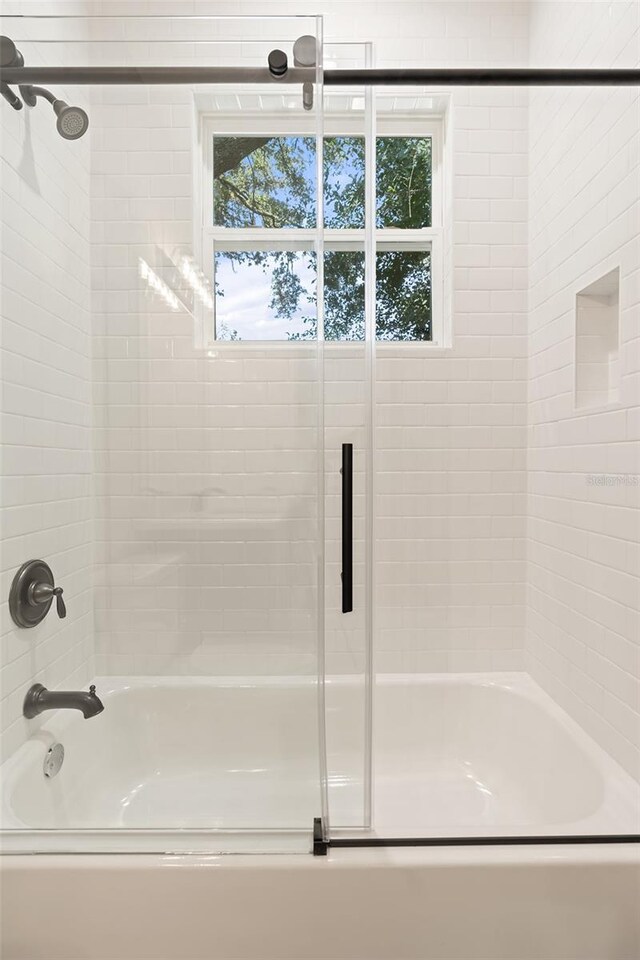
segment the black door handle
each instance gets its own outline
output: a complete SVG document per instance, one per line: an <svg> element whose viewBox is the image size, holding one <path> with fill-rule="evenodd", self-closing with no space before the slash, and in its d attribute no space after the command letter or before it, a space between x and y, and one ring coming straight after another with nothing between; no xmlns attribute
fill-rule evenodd
<svg viewBox="0 0 640 960"><path fill-rule="evenodd" d="M353 608L353 445L345 442L342 446L342 570L341 576L342 582L342 613L352 612Z"/></svg>

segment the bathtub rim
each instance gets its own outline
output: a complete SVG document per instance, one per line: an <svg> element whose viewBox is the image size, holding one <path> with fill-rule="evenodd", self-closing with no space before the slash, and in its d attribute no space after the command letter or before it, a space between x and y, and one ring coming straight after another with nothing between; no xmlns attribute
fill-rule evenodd
<svg viewBox="0 0 640 960"><path fill-rule="evenodd" d="M525 960L548 956L572 960L637 956L639 939L636 898L640 875L638 848L518 849L465 850L339 851L325 858L282 856L61 856L5 857L0 866L8 911L3 936L8 946L17 945L13 960L54 955L50 942L58 943L55 960L86 958L86 941L91 940L95 960L137 960L140 956L243 958L262 955L267 960L357 957L401 958L408 960L459 960L463 956L482 956L505 960L522 955L523 941L531 944ZM238 926L248 915L256 918L238 950ZM182 897L182 909L175 915L176 898ZM612 936L619 949L607 952ZM505 926L505 916L520 919ZM212 921L218 933L212 944ZM40 923L33 923L34 904ZM291 909L298 923L291 926ZM64 908L73 902L74 914Z"/></svg>

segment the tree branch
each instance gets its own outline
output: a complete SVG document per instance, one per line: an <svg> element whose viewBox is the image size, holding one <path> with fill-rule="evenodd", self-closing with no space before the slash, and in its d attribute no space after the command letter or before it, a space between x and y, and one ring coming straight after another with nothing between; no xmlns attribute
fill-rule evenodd
<svg viewBox="0 0 640 960"><path fill-rule="evenodd" d="M274 228L281 226L272 212L268 210L260 208L258 204L252 203L251 199L234 184L222 176L219 183L229 189L246 209L262 217L267 225Z"/></svg>
<svg viewBox="0 0 640 960"><path fill-rule="evenodd" d="M216 137L214 147L214 179L218 179L225 173L239 166L245 158L270 141L273 137Z"/></svg>

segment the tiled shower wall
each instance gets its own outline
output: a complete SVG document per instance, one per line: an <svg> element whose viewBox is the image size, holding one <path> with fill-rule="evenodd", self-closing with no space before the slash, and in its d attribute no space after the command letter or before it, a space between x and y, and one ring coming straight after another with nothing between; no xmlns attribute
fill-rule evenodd
<svg viewBox="0 0 640 960"><path fill-rule="evenodd" d="M529 462L528 667L535 678L633 775L640 776L639 546L640 454L640 106L637 89L548 89L532 91L530 114L530 247ZM531 11L531 63L542 66L563 62L566 66L637 67L640 60L640 7L634 2L588 3L533 3ZM619 402L588 410L576 408L574 376L575 296L581 289L617 267L620 271Z"/></svg>
<svg viewBox="0 0 640 960"><path fill-rule="evenodd" d="M375 506L374 669L381 671L513 669L522 666L524 614L524 511L526 444L526 390L527 92L488 88L452 92L448 125L452 207L447 225L452 229L453 349L435 355L428 347L380 345L377 352L375 390ZM366 23L366 38L374 41L376 65L391 67L525 64L527 55L527 5L520 3L420 3L399 1L392 3L321 3L326 39L362 38L362 24ZM336 668L352 669L349 646L334 649ZM296 3L271 3L268 8L292 12Z"/></svg>
<svg viewBox="0 0 640 960"><path fill-rule="evenodd" d="M90 672L89 348L88 197L94 196L93 221L97 578L99 670L110 672L311 672L315 669L308 514L279 520L275 502L304 503L315 455L313 360L194 357L190 321L141 296L137 261L191 243L189 104L176 92L144 91L92 107L92 183L89 191L89 141L62 142L45 110L15 116L3 102L3 179L6 219L3 304L6 316L5 472L2 597L6 597L11 573L28 555L46 555L64 586L71 614L63 625L52 616L28 636L2 621L3 748L10 753L26 734L20 710L25 686L37 678L50 685L85 684ZM422 348L383 348L377 360L377 515L376 668L383 670L511 668L523 664L526 506L530 515L528 666L540 682L631 770L637 772L637 591L637 533L631 518L638 488L586 482L593 473L637 474L638 319L637 180L637 105L629 93L533 91L528 131L527 94L500 89L456 93L451 113L454 136L454 348L448 356L431 356ZM378 65L524 64L531 13L531 63L631 64L639 46L633 3L404 2L325 2L317 4L329 40L374 40ZM570 349L574 293L619 261L621 268L623 405L608 412L577 415L573 410ZM267 462L273 477L268 493L281 534L240 549L247 529L237 509L238 537L220 541L217 508L241 490L245 499ZM335 375L333 396L352 428L361 417L359 376ZM335 670L361 668L352 635L337 629L329 641ZM527 172L530 178L530 422L526 427ZM192 3L188 12L254 14L256 3ZM106 13L164 13L164 4L108 3ZM264 1L262 14L298 13L301 4ZM524 503L527 438L532 469L528 503ZM43 258L42 234L56 238ZM185 589L198 593L194 609Z"/></svg>
<svg viewBox="0 0 640 960"><path fill-rule="evenodd" d="M260 349L250 344L214 344L209 333L199 340L188 289L178 274L181 257L193 255L194 222L202 213L194 207L192 162L204 163L204 153L194 144L193 93L188 87L104 89L94 103L92 230L96 468L96 637L99 672L130 674L313 674L317 670L316 579L316 486L319 461L317 362L314 345ZM174 310L139 277L142 261L184 296L186 305ZM170 45L170 62L193 56L193 47ZM129 50L131 57L155 56L142 44ZM209 51L218 63L226 55L222 47ZM233 63L239 48L234 43L227 55Z"/></svg>
<svg viewBox="0 0 640 960"><path fill-rule="evenodd" d="M453 242L453 347L442 352L423 346L379 346L376 367L376 639L376 669L383 671L498 670L521 668L524 615L524 567L526 436L526 172L527 126L526 97L520 91L495 89L455 92L450 108L451 159L453 168L451 233ZM521 41L517 32L502 49L505 62L518 62Z"/></svg>
<svg viewBox="0 0 640 960"><path fill-rule="evenodd" d="M244 359L247 347L211 358L193 353L189 318L163 310L158 297L144 303L136 273L136 260L191 243L190 106L182 91L160 89L138 93L106 91L94 109L93 241L96 333L96 401L99 487L97 627L100 668L112 672L314 672L312 571L305 560L291 583L293 555L279 558L238 544L245 534L231 531L231 547L223 556L215 517L237 509L248 488L258 497L265 463L273 481L268 496L295 504L313 487L313 367L290 348L289 359ZM382 347L378 354L376 392L377 498L376 667L385 670L513 668L522 664L524 609L526 203L526 93L498 89L456 93L452 103L453 175L454 348L436 356L423 347ZM327 40L360 39L364 13L379 65L463 64L525 62L527 22L521 4L394 3L393 17L380 5L332 3L321 4ZM334 429L329 443L348 440L361 420L362 363L358 360L329 369L328 418ZM362 670L361 648L350 631L330 619L331 670ZM207 6L207 13L253 13L256 8L218 3ZM264 14L299 12L297 4L266 4ZM283 528L276 537L282 551L292 531ZM337 600L337 581L329 586L330 604ZM307 544L308 529L293 536Z"/></svg>
<svg viewBox="0 0 640 960"><path fill-rule="evenodd" d="M15 112L2 100L0 179L2 190L2 323L1 327L2 383L2 510L0 550L0 686L2 693L2 759L13 752L41 722L22 718L22 705L26 689L36 680L50 687L83 687L93 674L91 430L91 357L89 238L89 136L74 144L62 139L56 131L54 115L48 104ZM53 607L44 622L31 629L18 629L10 618L7 600L12 579L20 564L34 558L46 558L64 592L69 617L60 621ZM23 53L32 64L43 51L24 46Z"/></svg>

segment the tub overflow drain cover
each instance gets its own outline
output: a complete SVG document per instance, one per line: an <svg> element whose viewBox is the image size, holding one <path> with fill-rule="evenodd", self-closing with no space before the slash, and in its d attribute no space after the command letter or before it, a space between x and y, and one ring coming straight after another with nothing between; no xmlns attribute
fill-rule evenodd
<svg viewBox="0 0 640 960"><path fill-rule="evenodd" d="M45 778L51 778L57 775L62 765L64 758L64 746L60 743L56 743L47 751L43 766Z"/></svg>

